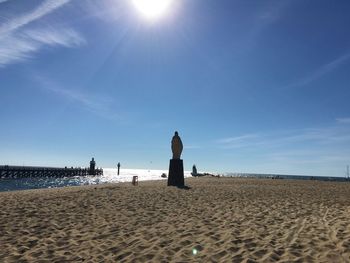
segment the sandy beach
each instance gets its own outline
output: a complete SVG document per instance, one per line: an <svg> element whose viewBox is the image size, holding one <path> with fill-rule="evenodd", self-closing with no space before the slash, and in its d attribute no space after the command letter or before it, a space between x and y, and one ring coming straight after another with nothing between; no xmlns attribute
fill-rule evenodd
<svg viewBox="0 0 350 263"><path fill-rule="evenodd" d="M350 183L259 179L215 178L192 178L185 181L190 190L185 190L166 186L166 181L140 182L138 186L133 186L129 183L36 190L5 192L0 193L0 262L195 262L350 262Z"/></svg>

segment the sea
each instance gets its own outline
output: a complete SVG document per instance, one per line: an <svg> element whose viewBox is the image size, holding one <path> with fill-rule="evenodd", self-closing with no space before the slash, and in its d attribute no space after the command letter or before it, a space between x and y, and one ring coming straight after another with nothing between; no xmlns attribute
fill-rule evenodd
<svg viewBox="0 0 350 263"><path fill-rule="evenodd" d="M103 168L103 175L99 176L82 176L58 178L47 177L43 178L0 178L0 192L8 191L21 190L35 189L52 188L72 186L89 185L94 185L112 183L131 182L134 175L137 176L139 181L157 180L167 180L167 178L162 177L163 174L167 174L168 170L128 169L121 169L119 176L117 173L117 169L113 168ZM304 180L314 180L340 182L350 182L349 178L344 177L318 176L294 175L263 174L242 173L223 173L219 176L228 177L251 178L285 179ZM190 171L185 171L184 173L185 179L192 176ZM219 174L208 173L208 175L217 175Z"/></svg>
<svg viewBox="0 0 350 263"><path fill-rule="evenodd" d="M6 191L23 190L35 189L50 188L65 187L69 186L92 185L111 183L131 182L133 177L134 176L138 176L138 181L161 180L165 180L168 178L163 178L161 174L166 174L169 172L166 170L157 170L135 169L120 169L120 173L118 176L118 170L115 168L103 168L103 175L99 176L80 176L70 177L56 178L52 177L34 178L0 178L0 192ZM185 178L191 176L191 172L185 170L184 174Z"/></svg>

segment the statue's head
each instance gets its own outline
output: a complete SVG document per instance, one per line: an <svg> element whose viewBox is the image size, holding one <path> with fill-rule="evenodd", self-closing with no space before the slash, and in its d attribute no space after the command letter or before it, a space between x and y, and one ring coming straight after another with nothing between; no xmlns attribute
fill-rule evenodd
<svg viewBox="0 0 350 263"><path fill-rule="evenodd" d="M178 132L176 130L175 132L175 136L178 136Z"/></svg>

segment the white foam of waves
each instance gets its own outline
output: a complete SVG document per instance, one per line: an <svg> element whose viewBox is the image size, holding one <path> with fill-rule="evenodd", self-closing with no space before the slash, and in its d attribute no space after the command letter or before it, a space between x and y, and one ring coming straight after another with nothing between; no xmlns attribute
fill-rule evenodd
<svg viewBox="0 0 350 263"><path fill-rule="evenodd" d="M117 169L115 168L103 168L103 175L99 177L99 183L111 183L128 182L132 182L133 175L134 176L138 176L138 180L140 181L159 180L167 180L167 178L162 178L161 176L164 172L168 177L168 171L166 170L157 170L135 169L120 169L120 173L118 176ZM186 179L186 177L191 177L191 172L189 171L184 171L184 175Z"/></svg>

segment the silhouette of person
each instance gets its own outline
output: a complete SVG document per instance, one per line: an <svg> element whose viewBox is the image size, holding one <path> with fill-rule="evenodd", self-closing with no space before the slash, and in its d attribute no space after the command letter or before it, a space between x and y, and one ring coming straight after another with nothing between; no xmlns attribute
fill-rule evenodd
<svg viewBox="0 0 350 263"><path fill-rule="evenodd" d="M172 139L171 143L171 147L173 155L173 159L180 159L181 154L183 149L183 145L180 137L179 136L177 131L175 131L175 133Z"/></svg>

